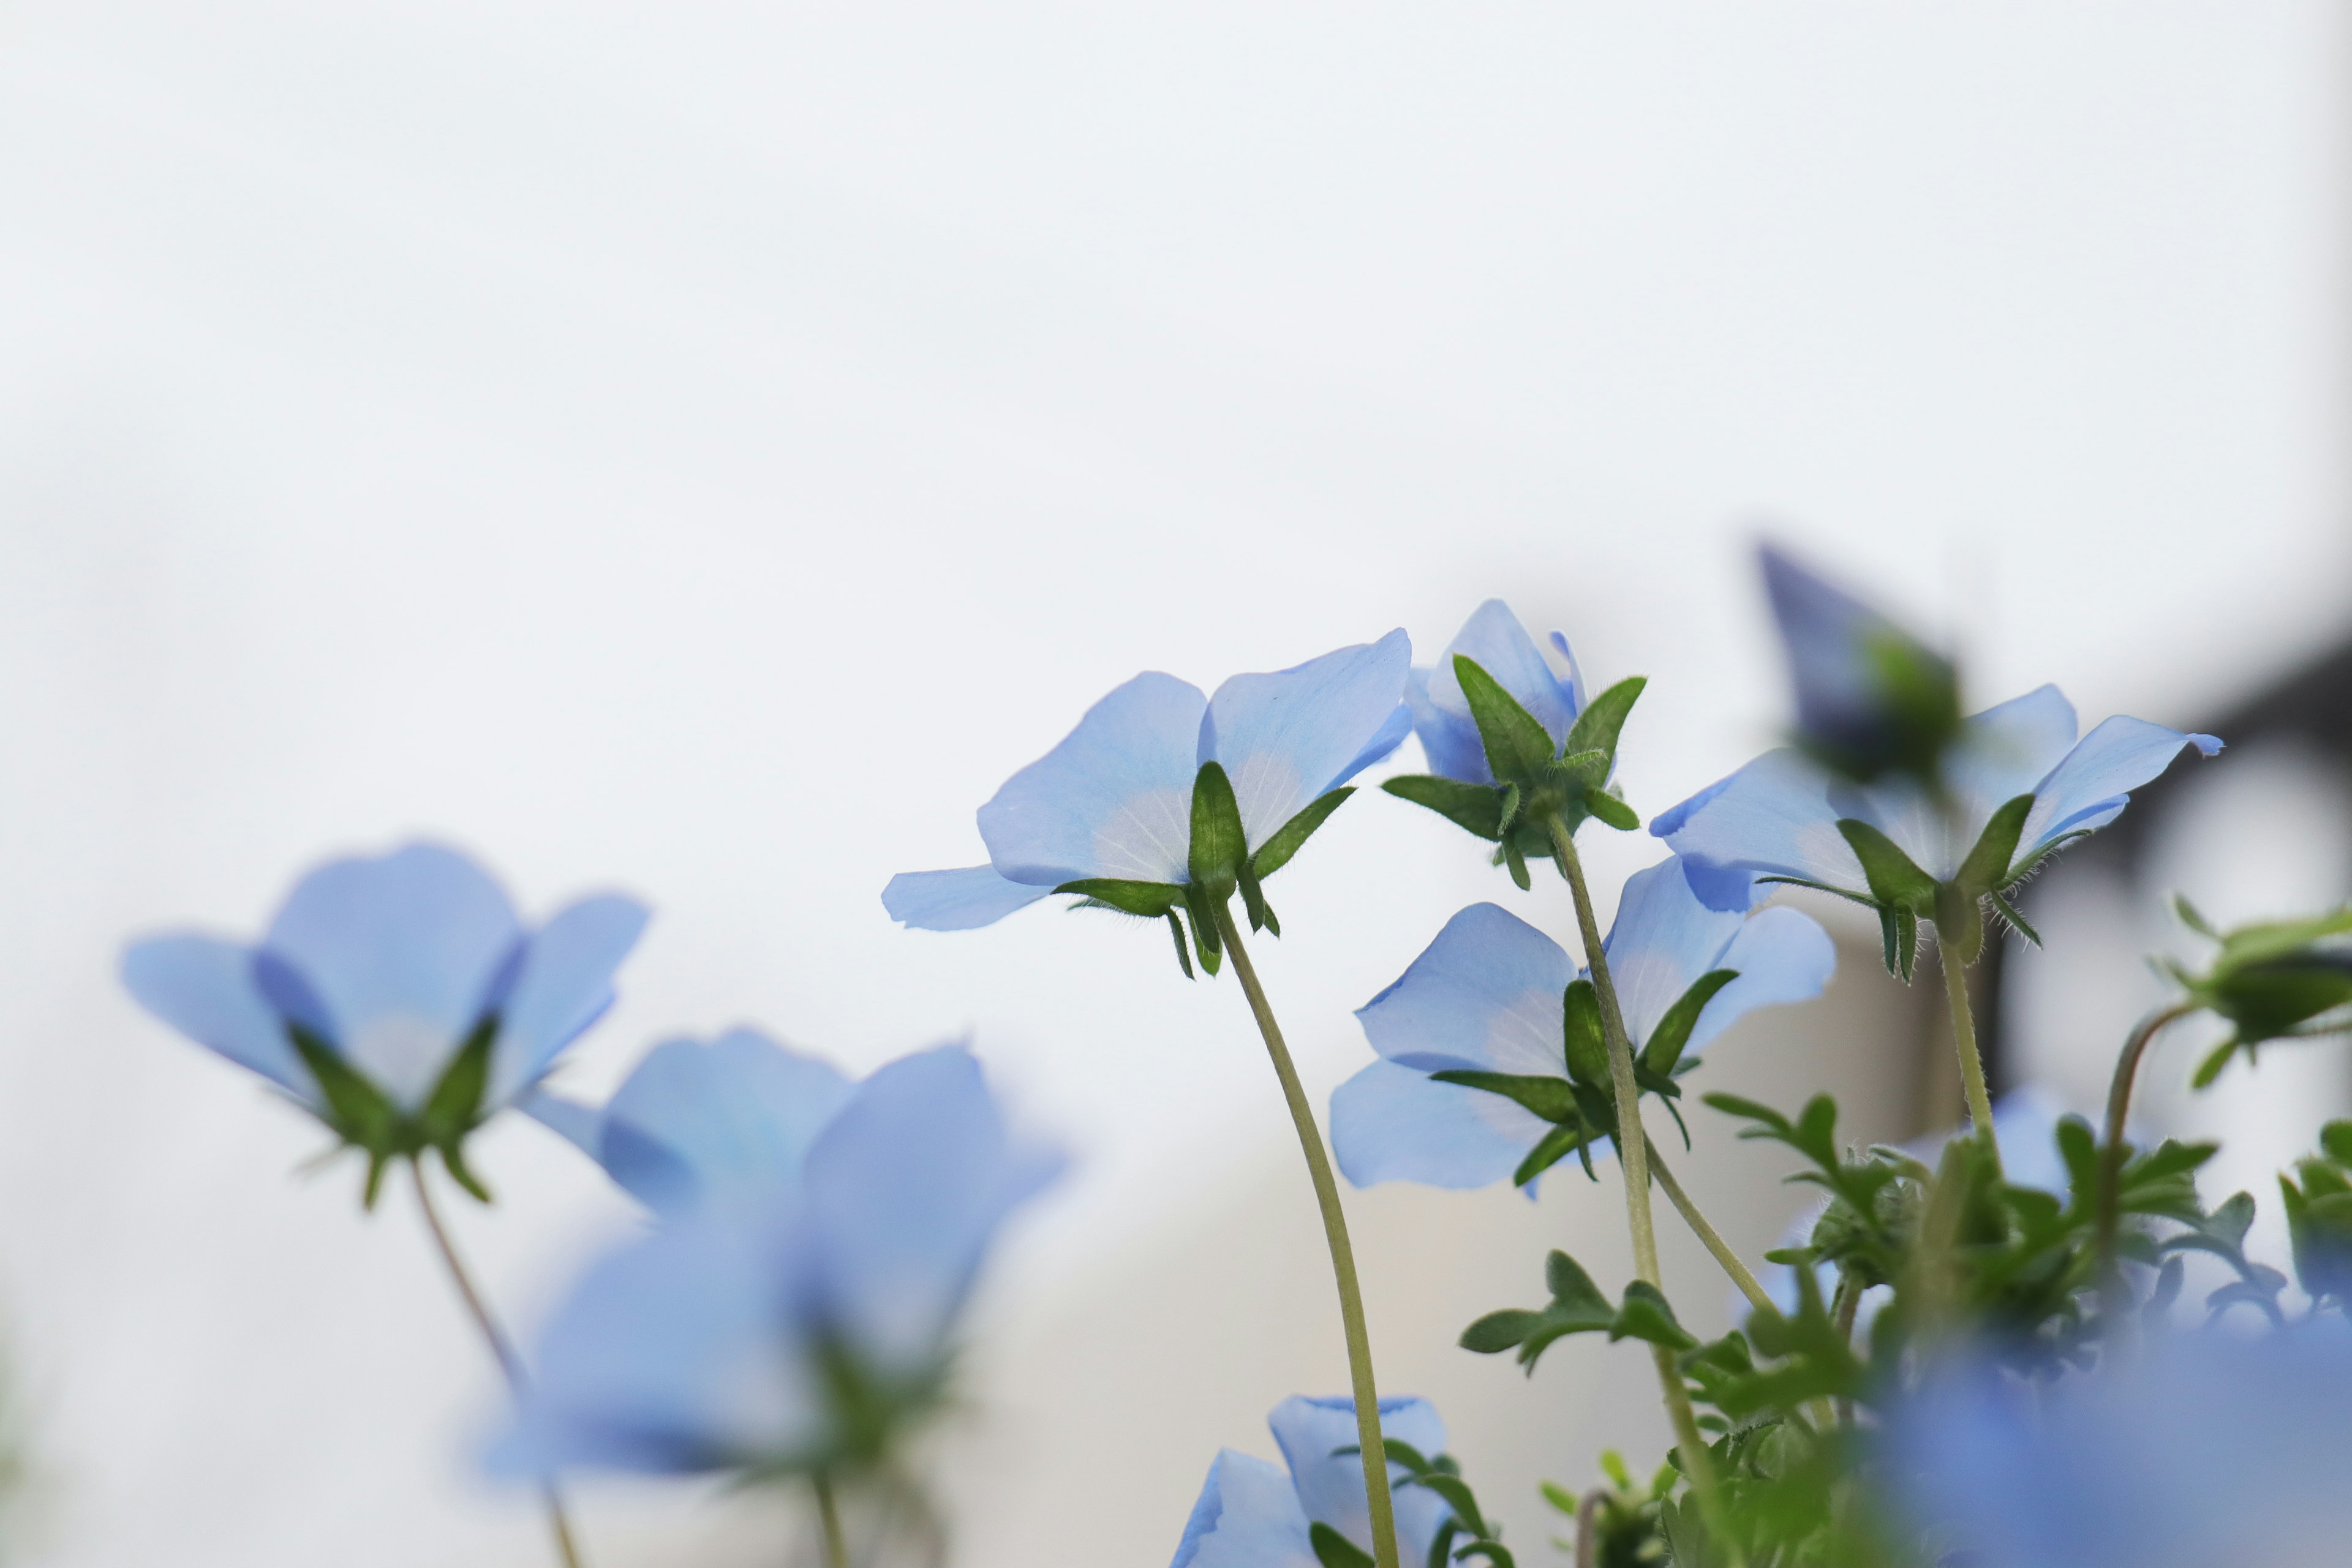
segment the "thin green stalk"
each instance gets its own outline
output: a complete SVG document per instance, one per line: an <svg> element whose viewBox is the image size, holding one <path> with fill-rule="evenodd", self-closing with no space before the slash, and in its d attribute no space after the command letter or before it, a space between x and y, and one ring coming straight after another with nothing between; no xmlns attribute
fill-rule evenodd
<svg viewBox="0 0 2352 1568"><path fill-rule="evenodd" d="M527 1394L528 1382L519 1355L489 1310L458 1256L441 1220L426 1179L421 1156L409 1161L419 1202L427 1228L464 1303L499 1366L514 1399L520 1404ZM542 1486L542 1494L559 1559L565 1568L581 1568L581 1559L562 1495L551 1479Z"/></svg>
<svg viewBox="0 0 2352 1568"><path fill-rule="evenodd" d="M813 1476L813 1485L817 1501L823 1537L825 1568L847 1568L848 1557L845 1540L830 1477L822 1470Z"/></svg>
<svg viewBox="0 0 2352 1568"><path fill-rule="evenodd" d="M1643 1124L1633 1058L1590 894L1570 831L1557 814L1545 824L1553 846L1555 861L1570 889L1602 1024L1619 1126L1615 1142L1625 1178L1629 1226L1637 1278L1662 1289L1649 1192L1651 1142ZM1676 1436L1682 1464L1712 1533L1730 1552L1735 1568L1744 1560L1728 1528L1709 1451L1698 1430L1685 1384L1671 1352L1652 1347L1667 1410Z"/></svg>
<svg viewBox="0 0 2352 1568"><path fill-rule="evenodd" d="M1345 1336L1377 1568L1400 1568L1388 1470L1369 1336L1353 1255L1336 1184L1315 1118L1277 1024L1226 902L1215 907L1215 924L1246 996L1274 1066L1307 1161L1330 1252Z"/></svg>
<svg viewBox="0 0 2352 1568"><path fill-rule="evenodd" d="M1758 1279L1702 1213L1663 1161L1654 1141L1649 1141L1647 1154L1649 1170L1690 1228L1751 1305L1760 1310L1775 1305Z"/></svg>
<svg viewBox="0 0 2352 1568"><path fill-rule="evenodd" d="M2115 1279L2116 1251L2119 1224L2119 1189L2124 1163L2124 1131L2140 1064L2156 1037L2167 1026L2196 1010L2189 1003L2180 1003L2155 1012L2137 1026L2120 1053L2112 1082L2106 1110L2105 1144L2100 1152L2095 1215L2095 1240L2097 1275L2103 1284Z"/></svg>
<svg viewBox="0 0 2352 1568"><path fill-rule="evenodd" d="M1994 1130L1992 1109L1976 1033L1967 985L1966 968L1950 942L1944 942L1939 930L1938 967L1943 971L1955 1037L1955 1047L1963 1077L1973 1131L1992 1155L1996 1173L2000 1169L2000 1155Z"/></svg>

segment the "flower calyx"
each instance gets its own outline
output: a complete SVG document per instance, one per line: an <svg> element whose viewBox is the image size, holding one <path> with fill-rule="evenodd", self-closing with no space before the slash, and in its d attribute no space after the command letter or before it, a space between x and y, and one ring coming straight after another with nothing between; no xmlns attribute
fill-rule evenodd
<svg viewBox="0 0 2352 1568"><path fill-rule="evenodd" d="M320 1101L317 1113L345 1147L359 1149L369 1160L362 1202L366 1209L373 1209L386 1168L398 1159L419 1159L428 1150L436 1152L452 1179L481 1203L493 1202L490 1192L471 1171L463 1153L464 1140L487 1119L484 1102L499 1017L491 1012L478 1022L418 1109L404 1109L309 1027L289 1020L287 1026L290 1041L318 1085Z"/></svg>
<svg viewBox="0 0 2352 1568"><path fill-rule="evenodd" d="M2260 1045L2273 1039L2305 1037L2352 1031L2352 942L2335 940L2352 934L2352 906L2309 919L2252 923L2224 931L2215 929L2186 898L2175 897L2175 912L2192 931L2220 945L2210 965L2201 974L2168 959L2161 966L2185 989L2189 1005L2211 1012L2234 1026L2232 1035L2203 1060L2191 1081L2198 1089L2210 1085L2242 1050L2252 1061Z"/></svg>

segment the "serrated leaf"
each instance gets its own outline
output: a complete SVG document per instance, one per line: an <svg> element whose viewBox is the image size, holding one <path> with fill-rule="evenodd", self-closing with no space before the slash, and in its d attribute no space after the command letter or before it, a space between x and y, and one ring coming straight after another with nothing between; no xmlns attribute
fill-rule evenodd
<svg viewBox="0 0 2352 1568"><path fill-rule="evenodd" d="M1196 777L1192 804L1188 871L1192 883L1207 889L1213 899L1229 896L1248 857L1243 824L1229 777L1220 763L1213 761L1202 764Z"/></svg>
<svg viewBox="0 0 2352 1568"><path fill-rule="evenodd" d="M1933 910L1937 883L1898 846L1875 826L1856 817L1840 818L1835 825L1861 864L1870 892L1882 908L1906 910L1916 915Z"/></svg>
<svg viewBox="0 0 2352 1568"><path fill-rule="evenodd" d="M1323 794L1295 815L1250 857L1248 868L1258 880L1268 878L1286 864L1305 843L1354 792L1354 785L1344 785Z"/></svg>
<svg viewBox="0 0 2352 1568"><path fill-rule="evenodd" d="M1642 1052L1642 1064L1654 1073L1672 1074L1705 1007L1723 987L1738 978L1738 971L1717 968L1702 975L1673 1004L1652 1030Z"/></svg>
<svg viewBox="0 0 2352 1568"><path fill-rule="evenodd" d="M1545 1121L1559 1124L1577 1119L1578 1111L1572 1086L1564 1079L1533 1075L1513 1075L1470 1069L1444 1069L1429 1075L1436 1081L1459 1085L1497 1095L1515 1102Z"/></svg>
<svg viewBox="0 0 2352 1568"><path fill-rule="evenodd" d="M1501 837L1504 793L1498 786L1460 781L1433 774L1410 774L1389 778L1380 786L1387 793L1438 813L1480 838L1492 842Z"/></svg>
<svg viewBox="0 0 2352 1568"><path fill-rule="evenodd" d="M1505 688L1467 655L1455 654L1453 660L1455 674L1480 735L1491 773L1497 783L1534 781L1558 754L1549 732Z"/></svg>
<svg viewBox="0 0 2352 1568"><path fill-rule="evenodd" d="M1053 892L1074 894L1126 913L1149 918L1165 916L1185 900L1185 888L1180 884L1108 879L1083 879L1061 884Z"/></svg>

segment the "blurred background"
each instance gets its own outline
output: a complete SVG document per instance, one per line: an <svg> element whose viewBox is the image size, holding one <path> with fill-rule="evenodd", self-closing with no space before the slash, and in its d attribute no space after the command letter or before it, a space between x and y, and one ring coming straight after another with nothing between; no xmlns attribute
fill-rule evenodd
<svg viewBox="0 0 2352 1568"><path fill-rule="evenodd" d="M33 1470L13 1515L16 1559L72 1568L543 1563L536 1510L473 1469L501 1399L401 1191L362 1219L349 1164L300 1177L320 1131L133 1009L112 978L123 938L163 924L253 931L312 860L426 834L488 858L530 911L609 885L646 896L657 920L564 1081L598 1094L658 1038L751 1022L859 1068L968 1032L1024 1116L1078 1157L988 1280L964 1407L937 1438L959 1564L1162 1562L1219 1444L1272 1456L1263 1414L1284 1394L1344 1387L1336 1315L1297 1149L1235 988L1179 979L1161 934L1045 907L959 937L898 931L877 898L889 873L980 859L971 811L1114 683L1150 667L1207 685L1408 626L1425 662L1486 595L1570 635L1591 679L1650 675L1621 775L1645 816L1730 770L1778 732L1782 678L1747 552L1766 527L1961 649L1980 703L2057 679L2082 710L2217 728L2234 742L2033 890L2047 949L2000 964L1997 1071L2087 1106L2175 931L2155 899L2179 887L2222 921L2333 902L2352 888L2347 780L2352 484L2352 16L2327 0L1373 4L296 5L5 1L0 11L0 1304L10 1421ZM1533 1378L1452 1347L1472 1316L1535 1299L1548 1246L1625 1274L1618 1193L1570 1179L1542 1199L1384 1188L1349 1196L1384 1384L1439 1399L1474 1479L1525 1548L1549 1533L1537 1480L1587 1486L1604 1441L1645 1470L1664 1449L1638 1356L1569 1342ZM1465 901L1497 897L1573 944L1560 893L1518 894L1447 824L1376 795L1350 805L1280 880L1286 940L1261 960L1318 1100L1370 1056L1351 1018ZM1823 1004L1762 1016L1710 1052L1713 1084L1790 1102L1834 1080L1858 1138L1902 1138L1956 1116L1931 1014L1876 969L1874 931L1839 924L1846 962ZM571 1150L519 1121L478 1145L498 1206L460 1215L459 1238L524 1336L631 1212ZM592 1560L604 1566L792 1561L798 1508L680 1484L582 1483ZM2191 1104L2180 1042L2156 1058L2152 1121L2248 1139L2216 1181L2255 1188L2348 1097L2341 1050L2282 1050ZM1789 1216L1781 1164L1704 1114L1688 1184L1751 1252ZM1664 1263L1687 1316L1721 1322L1718 1281L1677 1231ZM1601 885L1657 858L1646 834L1595 844Z"/></svg>

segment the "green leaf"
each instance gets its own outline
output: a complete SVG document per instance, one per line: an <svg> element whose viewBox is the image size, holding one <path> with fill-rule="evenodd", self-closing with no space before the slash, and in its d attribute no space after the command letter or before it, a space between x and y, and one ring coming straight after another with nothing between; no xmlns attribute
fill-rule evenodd
<svg viewBox="0 0 2352 1568"><path fill-rule="evenodd" d="M1591 816L1617 831L1633 831L1641 826L1641 819L1633 808L1617 796L1601 790L1589 790L1584 797L1584 804Z"/></svg>
<svg viewBox="0 0 2352 1568"><path fill-rule="evenodd" d="M1476 1536L1484 1537L1491 1533L1471 1489L1459 1477L1432 1473L1415 1477L1411 1484L1422 1487L1443 1498L1452 1508L1456 1517Z"/></svg>
<svg viewBox="0 0 2352 1568"><path fill-rule="evenodd" d="M1258 880L1268 878L1288 862L1304 844L1354 792L1354 785L1344 785L1323 794L1295 815L1257 849L1248 861L1249 869Z"/></svg>
<svg viewBox="0 0 2352 1568"><path fill-rule="evenodd" d="M1541 1324L1543 1316L1540 1312L1523 1310L1503 1310L1482 1316L1464 1331L1458 1342L1461 1348L1481 1354L1497 1353L1518 1346Z"/></svg>
<svg viewBox="0 0 2352 1568"><path fill-rule="evenodd" d="M1490 770L1497 783L1534 781L1558 754L1550 736L1541 724L1486 671L1466 655L1456 654L1453 661L1455 674L1480 734Z"/></svg>
<svg viewBox="0 0 2352 1568"><path fill-rule="evenodd" d="M1578 1118L1578 1110L1572 1087L1565 1079L1543 1076L1512 1075L1469 1069L1445 1069L1430 1074L1435 1081L1455 1084L1493 1093L1512 1100L1544 1120L1559 1125Z"/></svg>
<svg viewBox="0 0 2352 1568"><path fill-rule="evenodd" d="M2200 1064L2192 1076L2190 1087L2194 1089L2203 1089L2215 1081L2240 1048L2240 1041L2234 1036L2209 1054Z"/></svg>
<svg viewBox="0 0 2352 1568"><path fill-rule="evenodd" d="M1377 1568L1373 1556L1354 1545L1332 1527L1318 1521L1311 1524L1309 1533L1310 1544L1321 1568Z"/></svg>
<svg viewBox="0 0 2352 1568"><path fill-rule="evenodd" d="M2034 804L2034 795L2028 793L2012 797L1994 811L1954 879L1970 899L2006 888L2015 879L2009 874L2022 826Z"/></svg>
<svg viewBox="0 0 2352 1568"><path fill-rule="evenodd" d="M1196 777L1192 805L1188 869L1192 881L1209 889L1211 896L1222 900L1232 892L1247 856L1244 828L1231 784L1221 763L1213 761L1202 764Z"/></svg>
<svg viewBox="0 0 2352 1568"><path fill-rule="evenodd" d="M1578 978L1563 990L1563 1052L1565 1064L1572 1079L1608 1091L1612 1086L1599 1005L1593 983L1588 978Z"/></svg>
<svg viewBox="0 0 2352 1568"><path fill-rule="evenodd" d="M1493 1568L1516 1568L1515 1559L1504 1546L1490 1538L1474 1542L1456 1552L1454 1555L1456 1561L1465 1561L1474 1556L1485 1557Z"/></svg>
<svg viewBox="0 0 2352 1568"><path fill-rule="evenodd" d="M1631 710L1646 687L1646 677L1632 677L1616 683L1591 700L1578 716L1569 732L1562 749L1565 754L1597 750L1613 760L1622 726Z"/></svg>
<svg viewBox="0 0 2352 1568"><path fill-rule="evenodd" d="M2319 1143L2327 1159L2341 1167L2352 1169L2352 1121L2337 1120L2325 1123L2319 1133Z"/></svg>
<svg viewBox="0 0 2352 1568"><path fill-rule="evenodd" d="M1700 1342L1679 1324L1661 1291L1645 1281L1636 1280L1627 1286L1623 1303L1608 1330L1612 1342L1631 1336L1679 1352L1695 1348Z"/></svg>
<svg viewBox="0 0 2352 1568"><path fill-rule="evenodd" d="M1180 884L1107 879L1082 879L1055 886L1053 892L1074 894L1126 913L1150 919L1166 915L1184 901L1186 889Z"/></svg>
<svg viewBox="0 0 2352 1568"><path fill-rule="evenodd" d="M2223 940L2221 934L2184 895L2176 892L2173 896L2172 905L2178 918L2193 931L2217 942Z"/></svg>
<svg viewBox="0 0 2352 1568"><path fill-rule="evenodd" d="M1723 987L1738 977L1738 971L1717 968L1702 975L1675 1001L1652 1030L1642 1052L1641 1064L1658 1075L1671 1074L1679 1061L1703 1009Z"/></svg>
<svg viewBox="0 0 2352 1568"><path fill-rule="evenodd" d="M1549 1130L1512 1173L1512 1185L1522 1187L1570 1154L1584 1150L1596 1134L1580 1120L1572 1122L1564 1122Z"/></svg>
<svg viewBox="0 0 2352 1568"><path fill-rule="evenodd" d="M1835 825L1860 862L1872 895L1882 908L1906 910L1916 915L1933 910L1937 883L1877 827L1858 818L1841 818Z"/></svg>
<svg viewBox="0 0 2352 1568"><path fill-rule="evenodd" d="M1390 778L1381 784L1384 792L1436 812L1475 836L1491 842L1501 837L1504 793L1499 787L1427 774L1409 774Z"/></svg>
<svg viewBox="0 0 2352 1568"><path fill-rule="evenodd" d="M1612 1304L1580 1264L1561 1249L1551 1249L1546 1259L1546 1289L1550 1292L1555 1307L1568 1306L1584 1313L1606 1319L1614 1315Z"/></svg>

